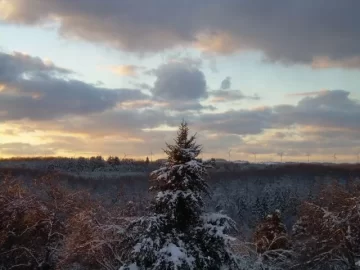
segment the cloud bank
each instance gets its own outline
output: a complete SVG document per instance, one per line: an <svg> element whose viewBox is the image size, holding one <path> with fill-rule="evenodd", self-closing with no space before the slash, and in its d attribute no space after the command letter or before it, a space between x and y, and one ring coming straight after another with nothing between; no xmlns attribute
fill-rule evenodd
<svg viewBox="0 0 360 270"><path fill-rule="evenodd" d="M284 0L273 2L262 0L249 1L243 0L215 0L183 1L106 0L99 5L98 0L31 0L1 0L0 5L0 15L6 23L33 25L42 25L50 21L58 25L60 34L66 38L79 38L92 42L105 44L123 50L137 52L156 52L180 46L189 46L212 52L223 54L252 50L261 51L267 60L283 62L287 64L296 63L311 65L315 68L325 68L338 67L351 69L360 67L360 18L357 13L360 8L360 2L355 0L301 1L295 2Z"/></svg>
<svg viewBox="0 0 360 270"><path fill-rule="evenodd" d="M99 87L68 77L71 71L56 66L45 62L40 59L18 53L10 54L0 53L0 83L1 87L0 96L0 120L17 120L26 118L33 120L48 120L71 115L87 115L102 112L114 108L119 104L126 101L143 99L149 97L137 89L108 89Z"/></svg>
<svg viewBox="0 0 360 270"><path fill-rule="evenodd" d="M234 154L249 155L255 152L260 155L283 152L289 155L303 155L305 150L324 155L334 151L343 151L349 153L360 150L360 103L346 90L331 90L299 93L294 96L300 100L295 104L280 104L272 106L262 106L262 100L255 96L249 96L237 90L232 90L231 78L227 77L221 82L218 90L208 89L206 77L199 66L190 61L170 61L153 70L154 81L153 85L146 85L144 93L141 89L112 89L91 84L72 78L73 72L57 66L49 61L19 53L0 53L0 136L8 141L0 143L0 153L4 155L33 154L36 149L45 154L69 153L73 151L91 154L101 153L108 154L123 150L135 156L147 155L148 148L161 148L166 140L171 140L174 129L182 119L189 121L193 130L199 132L199 141L204 144L209 155L219 155L229 148L234 149ZM226 105L229 101L255 99L258 107L220 110L215 106ZM22 139L31 133L35 142L23 142ZM209 105L214 97L220 100ZM40 135L33 135L40 130ZM68 139L60 139L67 135Z"/></svg>

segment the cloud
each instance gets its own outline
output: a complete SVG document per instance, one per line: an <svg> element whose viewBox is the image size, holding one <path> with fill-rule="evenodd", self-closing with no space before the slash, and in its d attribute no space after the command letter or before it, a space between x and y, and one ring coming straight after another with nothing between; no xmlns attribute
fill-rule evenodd
<svg viewBox="0 0 360 270"><path fill-rule="evenodd" d="M147 83L131 82L129 83L138 89L146 90L150 90L152 88L151 85L147 84Z"/></svg>
<svg viewBox="0 0 360 270"><path fill-rule="evenodd" d="M124 76L135 76L137 75L139 70L143 68L135 65L118 65L116 66L112 66L107 68L111 71L111 72L117 75Z"/></svg>
<svg viewBox="0 0 360 270"><path fill-rule="evenodd" d="M99 136L122 134L130 135L139 133L143 129L156 127L163 124L167 124L167 119L171 117L165 112L160 110L150 109L137 110L131 109L118 109L116 110L111 110L98 114L92 115L91 117L81 116L70 119L63 120L59 123L63 129L69 132L89 134Z"/></svg>
<svg viewBox="0 0 360 270"><path fill-rule="evenodd" d="M168 62L160 66L156 69L150 70L152 71L148 74L156 77L156 79L153 86L149 89L152 94L152 100L154 104L162 104L162 107L172 111L182 112L191 111L213 110L217 109L211 105L203 105L199 102L205 100L208 96L205 74L199 69L202 62L198 59L196 59L185 57L174 56L169 59Z"/></svg>
<svg viewBox="0 0 360 270"><path fill-rule="evenodd" d="M169 104L165 102L159 102L147 99L143 99L145 100L140 100L128 101L122 102L119 107L123 109L139 109L156 107L159 108L168 107Z"/></svg>
<svg viewBox="0 0 360 270"><path fill-rule="evenodd" d="M330 90L325 92L320 92L315 96L307 96L302 99L295 105L282 104L271 107L262 107L246 110L232 110L224 112L214 113L204 113L199 116L193 118L194 123L202 130L206 130L216 132L244 135L255 134L259 134L268 129L279 128L288 128L294 126L311 126L325 128L338 128L355 130L360 133L360 104L357 100L349 98L350 93L343 90Z"/></svg>
<svg viewBox="0 0 360 270"><path fill-rule="evenodd" d="M268 108L261 110L234 110L221 113L209 113L200 115L195 121L194 119L195 124L199 129L204 130L220 133L225 133L242 135L249 134L258 134L267 128L270 128L272 123L272 112L270 108Z"/></svg>
<svg viewBox="0 0 360 270"><path fill-rule="evenodd" d="M243 48L236 40L232 35L232 34L221 31L215 31L211 33L199 33L196 37L196 41L194 45L196 49L197 48L206 53L210 53L229 54L233 53L237 51L250 49L248 48Z"/></svg>
<svg viewBox="0 0 360 270"><path fill-rule="evenodd" d="M221 82L220 89L222 90L226 90L231 88L231 77L227 76L229 77L227 77Z"/></svg>
<svg viewBox="0 0 360 270"><path fill-rule="evenodd" d="M351 97L349 92L342 90L331 90L313 96L305 96L295 105L282 104L270 107L260 107L251 109L233 110L224 112L194 113L188 110L180 111L174 111L154 106L150 108L143 107L139 109L130 107L112 109L90 115L81 115L39 122L22 120L17 121L10 127L18 133L31 132L35 130L45 130L51 134L60 134L75 136L85 136L84 141L74 142L67 139L60 139L51 135L46 135L47 139L54 141L41 147L55 151L94 154L102 153L106 154L113 153L120 150L133 155L147 155L150 148L159 149L164 146L164 141L171 141L175 131L161 131L156 129L160 126L176 127L182 119L188 121L193 132L199 131L199 142L203 143L207 153L217 156L226 156L224 149L233 149L235 159L238 154L247 156L253 153L258 153L258 160L271 158L278 160L276 153L284 152L286 161L290 156L307 160L306 152L311 152L313 161L321 155L330 156L333 152L348 154L351 162L351 153L359 149L360 137L360 128L358 120L360 116L360 103ZM94 144L88 145L89 137ZM144 131L149 129L158 131Z"/></svg>
<svg viewBox="0 0 360 270"><path fill-rule="evenodd" d="M11 54L0 52L0 79L1 89L4 90L6 83L10 83L15 81L24 77L39 76L45 76L46 74L55 75L57 74L62 75L68 75L72 73L70 70L58 67L56 67L53 63L49 61L45 61L37 57L33 57L23 53L18 52L14 52Z"/></svg>
<svg viewBox="0 0 360 270"><path fill-rule="evenodd" d="M314 57L312 62L311 65L314 69L335 68L353 69L357 69L360 68L360 56L356 56L340 59L332 59L328 56L318 56Z"/></svg>
<svg viewBox="0 0 360 270"><path fill-rule="evenodd" d="M243 94L242 91L238 90L231 90L231 77L228 76L221 82L219 90L213 90L209 92L209 96L212 97L209 101L215 103L228 102L232 102L245 99L252 100L258 100L261 98L257 95L249 96Z"/></svg>
<svg viewBox="0 0 360 270"><path fill-rule="evenodd" d="M283 0L272 2L264 0L249 1L243 0L202 0L190 2L161 0L153 2L138 0L126 1L108 0L100 5L97 0L79 0L75 1L65 0L36 0L32 1L18 0L2 0L0 4L0 14L7 23L34 25L44 24L51 20L59 24L59 33L66 38L79 38L93 42L102 43L123 50L138 52L157 52L181 46L196 46L205 51L226 54L241 51L254 50L263 52L266 59L286 63L298 63L311 65L315 68L360 68L360 63L360 17L356 15L360 7L360 2L351 0L318 2L307 0L296 3Z"/></svg>
<svg viewBox="0 0 360 270"><path fill-rule="evenodd" d="M291 97L304 96L314 96L325 93L329 90L319 90L321 91L316 91L306 92L292 93L285 96Z"/></svg>
<svg viewBox="0 0 360 270"><path fill-rule="evenodd" d="M1 144L0 142L0 152L2 155L11 156L37 156L50 155L54 155L55 151L47 146L48 145L34 145L26 143L14 142L16 143L9 143Z"/></svg>
<svg viewBox="0 0 360 270"><path fill-rule="evenodd" d="M167 102L163 101L150 100L144 99L146 100L139 100L129 101L121 103L118 107L119 107L123 109L136 109L153 108L166 110L174 112L182 112L197 111L197 112L205 110L209 110L213 111L216 110L216 107L211 105L203 105L196 101L195 102L189 101L182 102L170 101Z"/></svg>
<svg viewBox="0 0 360 270"><path fill-rule="evenodd" d="M69 115L84 115L102 112L114 108L119 104L126 101L150 98L139 90L135 89L110 89L98 87L84 82L65 77L72 72L65 69L59 68L52 64L46 63L40 59L16 53L14 54L8 54L0 53L0 83L2 87L0 94L0 120L6 121L26 118L34 120L42 120L53 119ZM58 74L62 76L55 76Z"/></svg>
<svg viewBox="0 0 360 270"><path fill-rule="evenodd" d="M210 92L210 96L214 97L209 101L216 103L225 102L232 102L245 99L250 100L258 100L261 98L257 95L249 96L245 95L239 90L233 90L227 89L229 90L214 90Z"/></svg>
<svg viewBox="0 0 360 270"><path fill-rule="evenodd" d="M206 87L206 82L204 74L197 68L192 65L185 62L171 62L161 66L155 71L156 79L154 86L151 91L155 99L158 99L171 102L174 101L194 101L203 99L207 97L208 95Z"/></svg>
<svg viewBox="0 0 360 270"><path fill-rule="evenodd" d="M185 54L177 52L170 54L167 58L167 63L174 63L183 64L191 68L197 69L201 69L203 65L203 59L201 58L191 56L185 53Z"/></svg>
<svg viewBox="0 0 360 270"><path fill-rule="evenodd" d="M278 154L284 152L284 160L301 160L305 162L308 159L307 154L311 155L310 159L313 161L317 160L320 161L332 161L332 153L344 154L343 161L348 161L353 162L356 151L360 142L359 136L351 133L348 133L344 130L339 131L336 136L328 136L331 132L332 129L327 129L311 127L311 131L306 127L299 127L292 130L290 133L285 129L279 132L275 132L270 129L259 135L244 136L244 143L238 145L233 149L241 155L246 155L248 159L254 159L253 153L257 153L257 160L273 160L280 161ZM318 135L317 131L321 132Z"/></svg>
<svg viewBox="0 0 360 270"><path fill-rule="evenodd" d="M207 105L205 106L201 104L198 102L186 101L188 102L170 102L166 105L169 110L182 112L191 111L199 111L208 110L212 111L216 110L216 107L212 105Z"/></svg>
<svg viewBox="0 0 360 270"><path fill-rule="evenodd" d="M298 128L298 132L300 132L304 137L309 138L320 141L323 140L328 140L349 141L360 141L359 132L358 130L350 129L346 129L339 127L324 128L320 127L309 126L306 126Z"/></svg>
<svg viewBox="0 0 360 270"><path fill-rule="evenodd" d="M200 143L204 145L204 152L209 153L224 152L228 149L233 147L237 147L242 144L244 143L242 138L240 136L231 134L223 134L205 133L201 131L199 132L197 138L199 142Z"/></svg>
<svg viewBox="0 0 360 270"><path fill-rule="evenodd" d="M22 81L9 85L9 93L4 92L0 94L0 108L7 113L0 119L11 120L26 118L37 120L41 120L52 119L68 115L84 115L101 112L113 108L118 104L124 101L139 99L143 99L144 95L139 90L121 89L115 89L111 90L102 88L97 88L91 85L79 81L73 80L67 81L54 79L48 80L40 80Z"/></svg>
<svg viewBox="0 0 360 270"><path fill-rule="evenodd" d="M147 133L143 129L153 129L162 125L177 126L183 117L190 122L192 129L209 134L203 140L209 150L221 152L222 148L235 147L240 154L251 151L266 154L283 151L288 155L301 155L306 151L325 154L344 151L350 152L357 148L360 142L360 103L344 90L332 90L298 93L292 94L300 98L296 105L286 104L221 112L214 107L201 104L209 97L229 101L258 97L248 97L238 90L232 90L231 78L225 78L219 90L207 91L205 77L196 61L171 60L154 71L155 81L153 86L147 85L152 95L146 95L138 89L110 89L76 80L72 78L72 71L57 66L49 61L19 53L8 54L0 52L0 121L18 125L22 128L10 128L22 136L12 136L12 132L6 133L6 126L3 133L8 139L13 137L18 139L25 134L32 134L34 130L50 133L62 133L74 136L82 136L96 140L96 151L85 141L67 141L52 135L53 142L39 145L14 142L0 145L0 153L8 155L56 154L59 150L71 152L72 148L83 152L94 153L98 151L116 151L113 147L122 147L134 153L140 153L147 145L148 138L153 138L156 133ZM163 132L157 134L151 145L158 146L164 142ZM245 141L251 137L264 139L256 144ZM291 129L291 137L286 130ZM102 147L101 141L107 146Z"/></svg>
<svg viewBox="0 0 360 270"><path fill-rule="evenodd" d="M343 90L333 90L320 93L314 97L306 97L300 100L296 106L286 105L288 106L279 105L274 107L274 125L278 124L281 126L287 126L295 124L300 125L316 126L324 128L339 127L347 129L351 129L360 130L360 123L358 120L360 116L360 106L359 101L349 98L350 93Z"/></svg>
<svg viewBox="0 0 360 270"><path fill-rule="evenodd" d="M346 141L348 140L333 140L329 139L315 140L306 137L302 140L274 140L268 141L269 145L268 148L273 154L277 150L284 153L284 155L292 155L296 156L298 155L305 156L306 153L313 154L333 154L334 151L339 153L342 152L349 152L347 150L358 146L359 140Z"/></svg>

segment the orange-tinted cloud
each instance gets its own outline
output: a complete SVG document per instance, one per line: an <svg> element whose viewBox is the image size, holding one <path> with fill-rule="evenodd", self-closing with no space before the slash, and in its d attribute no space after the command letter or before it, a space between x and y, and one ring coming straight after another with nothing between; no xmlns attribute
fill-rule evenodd
<svg viewBox="0 0 360 270"><path fill-rule="evenodd" d="M287 97L304 96L310 96L326 94L329 90L324 89L319 91L302 92L297 93L293 93L286 95Z"/></svg>
<svg viewBox="0 0 360 270"><path fill-rule="evenodd" d="M348 58L337 60L330 59L327 55L323 57L314 57L311 65L313 69L318 69L335 68L356 69L360 68L360 56L356 56Z"/></svg>
<svg viewBox="0 0 360 270"><path fill-rule="evenodd" d="M202 34L198 35L197 41L195 42L194 46L199 49L206 52L212 52L224 54L229 54L239 50L239 45L230 34L226 33L217 33L215 34Z"/></svg>
<svg viewBox="0 0 360 270"><path fill-rule="evenodd" d="M135 100L133 101L127 101L120 104L119 107L123 109L141 109L149 107L155 107L153 106L160 107L166 107L168 104L165 102L161 102L150 100Z"/></svg>
<svg viewBox="0 0 360 270"><path fill-rule="evenodd" d="M4 1L0 1L0 18L6 19L11 16L15 9L15 5L14 7L10 2Z"/></svg>
<svg viewBox="0 0 360 270"><path fill-rule="evenodd" d="M111 72L117 75L124 76L136 76L139 70L139 69L143 69L141 67L133 65L118 65L116 66L112 66L107 68L111 71Z"/></svg>

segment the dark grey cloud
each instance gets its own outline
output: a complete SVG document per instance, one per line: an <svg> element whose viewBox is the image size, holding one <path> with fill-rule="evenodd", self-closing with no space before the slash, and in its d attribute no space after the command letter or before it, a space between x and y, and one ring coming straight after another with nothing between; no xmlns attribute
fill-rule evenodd
<svg viewBox="0 0 360 270"><path fill-rule="evenodd" d="M203 130L209 130L221 133L227 133L244 135L249 134L261 134L265 129L278 128L288 128L292 126L309 126L323 128L334 128L355 130L360 134L360 103L356 100L351 98L349 92L342 90L333 90L331 91L321 92L316 96L310 97L306 97L300 100L297 105L288 105L284 104L275 106L249 110L234 110L218 113L209 113L203 114L194 119L194 123Z"/></svg>
<svg viewBox="0 0 360 270"><path fill-rule="evenodd" d="M360 114L360 103L356 100L349 98L350 93L343 90L334 90L323 92L314 97L306 97L299 101L296 106L286 105L274 106L274 123L283 126L288 126L293 124L314 126L326 128L336 127L341 128L355 129L360 131L360 121L358 121Z"/></svg>
<svg viewBox="0 0 360 270"><path fill-rule="evenodd" d="M119 103L130 100L141 99L145 97L139 90L123 89L115 89L111 90L103 88L98 88L92 85L76 80L61 80L52 78L50 79L22 80L12 84L8 85L8 89L16 89L16 91L5 91L0 94L0 106L2 111L6 111L6 115L0 116L0 119L11 120L15 120L24 118L28 118L34 120L43 120L56 118L68 115L83 115L101 112L113 108Z"/></svg>
<svg viewBox="0 0 360 270"><path fill-rule="evenodd" d="M151 75L156 77L154 85L150 90L153 96L153 100L156 102L165 102L164 108L174 111L181 112L191 111L216 110L216 108L212 105L202 105L200 102L205 100L209 95L207 88L206 79L204 74L200 69L202 62L201 60L196 58L184 57L180 55L175 55L169 58L167 63L160 66L159 68L151 70Z"/></svg>
<svg viewBox="0 0 360 270"><path fill-rule="evenodd" d="M221 133L225 133L242 135L251 134L258 134L262 132L267 128L271 128L272 124L272 110L269 108L263 108L265 109L253 110L236 110L229 111L222 113L209 113L200 115L195 121L195 125L202 130L206 130Z"/></svg>
<svg viewBox="0 0 360 270"><path fill-rule="evenodd" d="M225 90L230 89L231 87L231 77L227 76L229 77L227 77L221 82L220 89Z"/></svg>
<svg viewBox="0 0 360 270"><path fill-rule="evenodd" d="M12 54L8 54L0 51L0 83L5 84L3 83L13 82L24 77L25 76L29 77L34 76L45 76L46 74L50 74L54 75L59 74L66 75L72 73L71 71L63 68L57 67L52 63L48 61L47 62L37 57L33 57L19 52L15 52Z"/></svg>
<svg viewBox="0 0 360 270"><path fill-rule="evenodd" d="M193 101L202 99L207 97L208 93L207 93L205 76L199 69L185 62L171 62L161 66L155 71L156 79L154 86L151 91L155 99L158 99L166 101Z"/></svg>
<svg viewBox="0 0 360 270"><path fill-rule="evenodd" d="M224 0L174 1L161 0L155 1L133 0L108 0L99 5L98 0L35 0L31 1L21 0L6 0L1 2L13 7L12 11L6 14L5 22L37 25L55 17L60 25L59 32L66 37L76 37L95 42L101 42L124 50L145 52L157 51L182 45L195 44L206 49L228 54L238 50L258 50L263 52L268 60L289 63L300 63L311 64L316 68L333 67L360 68L360 18L357 13L360 8L360 2L356 0L342 0L315 1L307 0L294 2L285 0L275 1L257 0L253 1L241 0Z"/></svg>
<svg viewBox="0 0 360 270"><path fill-rule="evenodd" d="M20 54L6 54L2 53L0 56L0 66L0 83L1 87L0 96L0 120L16 120L26 118L34 120L42 120L58 118L67 115L83 115L102 112L115 107L119 103L131 100L145 99L150 98L139 90L133 89L111 89L103 88L77 80L66 77L71 71L57 67L52 64L46 63L40 59ZM60 73L62 76L55 76Z"/></svg>

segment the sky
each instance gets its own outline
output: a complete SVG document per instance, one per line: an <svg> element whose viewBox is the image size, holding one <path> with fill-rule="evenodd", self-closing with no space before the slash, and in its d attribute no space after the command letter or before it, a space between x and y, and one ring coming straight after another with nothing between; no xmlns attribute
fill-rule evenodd
<svg viewBox="0 0 360 270"><path fill-rule="evenodd" d="M236 160L279 161L282 155L284 161L356 162L360 151L360 20L358 13L360 2L355 0L302 1L230 0L119 0L84 0L0 0L0 157L25 156L77 156L112 155L142 158L153 154L153 158L164 158L165 141L171 143L180 122L185 119L203 147L203 156Z"/></svg>

